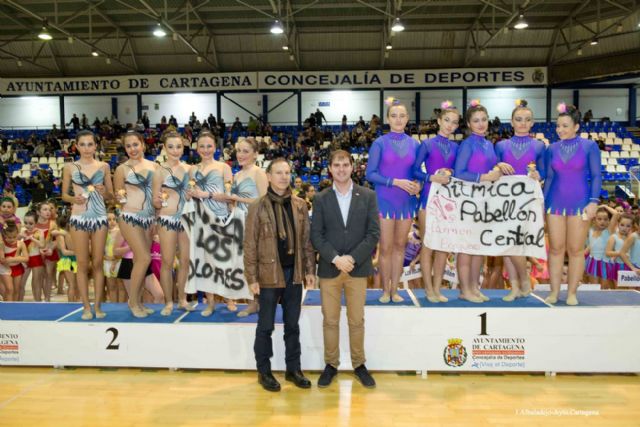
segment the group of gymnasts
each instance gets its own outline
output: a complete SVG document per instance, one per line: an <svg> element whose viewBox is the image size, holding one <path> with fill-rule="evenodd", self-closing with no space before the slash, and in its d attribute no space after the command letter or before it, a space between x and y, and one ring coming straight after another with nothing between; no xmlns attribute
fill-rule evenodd
<svg viewBox="0 0 640 427"><path fill-rule="evenodd" d="M117 168L112 180L109 166L95 158L97 145L95 135L89 131L80 131L76 137L79 159L65 166L63 174L62 199L71 205L70 216L55 223L52 219L54 207L45 202L26 217L22 241L13 219L3 219L3 265L8 272L2 273L5 300L19 299L24 290L25 274L18 271L24 263L33 272L34 298L48 289L56 263L60 272L75 271L73 288L83 305L82 319L103 318L106 314L101 308L106 280L118 278L125 282L131 314L142 319L154 311L143 304L143 286L152 289L149 281L154 235L159 243L159 291L154 292L165 302L161 315L169 315L174 307L174 288L179 309L194 310L185 295L199 291L188 287L190 237L183 227L182 216L193 211L194 203L202 203L219 218L226 218L234 208L246 211L249 204L267 193L268 182L265 172L255 164L259 148L252 138L240 139L236 145L237 159L241 168L234 176L228 164L214 159L216 140L213 134L201 131L197 139L197 150L202 162L193 166L182 162L183 137L173 130L164 133L162 161L155 163L144 158L144 137L136 132L127 132L122 139L128 160ZM405 246L413 218L418 215L423 241L426 217L426 204L432 182L447 184L452 177L473 182L492 182L504 175L527 175L543 184L549 244L550 303L557 302L562 279L565 253L569 256L567 305L578 305L577 289L585 267L584 249L591 220L596 216L601 188L600 152L596 142L578 137L580 113L573 105L558 105L557 132L560 140L548 147L530 136L534 120L533 112L525 100L517 100L511 119L515 136L495 144L485 138L489 121L488 111L477 99L471 102L463 117L450 101L443 102L437 120L439 127L437 136L420 143L404 133L409 117L407 106L389 98L387 113L390 132L376 139L370 147L366 179L375 186L380 214L379 273L383 291L380 301L384 303L403 301L396 288L403 270ZM420 257L427 300L436 303L448 301L440 291L448 254L422 246ZM489 298L481 292L480 279L483 256L458 253L457 264L461 298L479 304ZM511 284L511 291L503 300L511 302L532 292L525 257L510 256L505 261ZM463 118L470 133L459 145L451 140ZM215 309L215 296L207 292L207 306L200 314L210 316ZM91 275L96 289L93 311L89 301L88 282ZM259 310L255 301L249 301L248 307L237 314L244 317ZM5 280L6 276L19 277L21 285ZM117 215L107 209L114 202L119 207ZM230 310L238 310L233 300L226 300ZM58 243L60 259L56 259L54 240ZM590 234L590 239L598 239L602 233Z"/></svg>
<svg viewBox="0 0 640 427"><path fill-rule="evenodd" d="M489 121L488 110L477 100L472 100L463 116L470 135L458 145L452 138L462 119L459 111L448 101L443 102L437 118L439 128L437 136L421 143L404 133L409 117L406 106L393 99L387 99L387 117L391 131L374 141L370 150L366 178L375 185L379 204L381 231L378 266L383 293L379 300L384 303L403 301L396 289L403 270L404 251L413 219L418 214L422 241L424 236L428 195L432 182L447 184L452 177L471 182L493 182L505 175L527 175L543 185L547 227L549 238L549 270L551 290L546 302L555 304L558 300L566 253L568 257L568 292L566 301L567 305L578 305L577 289L585 268L585 243L590 224L598 209L601 186L601 159L598 145L593 141L579 137L580 113L573 105L559 104L556 130L560 140L548 146L530 135L534 120L533 112L525 100L517 100L511 118L514 134L511 138L494 144L486 138ZM447 298L440 292L448 254L423 246L420 253L420 262L427 299L432 303L447 302ZM484 256L459 253L457 257L457 272L460 285L460 298L475 303L482 303L490 299L481 292L480 279ZM502 299L509 302L530 295L531 287L525 257L511 256L504 260L511 284L511 292Z"/></svg>
<svg viewBox="0 0 640 427"><path fill-rule="evenodd" d="M145 144L143 136L136 132L127 132L122 139L128 159L116 169L112 180L109 165L96 159L97 138L91 131L79 131L76 137L79 159L65 165L62 181L62 200L71 205L70 214L56 222L51 219L53 207L48 203L40 203L34 218L25 217L26 234L36 245L20 240L15 223L4 219L3 235L4 255L2 265L9 265L10 275L24 263L34 270L32 281L35 301L40 300L40 288L50 289L36 273L36 264L51 262L54 276L56 263L60 272L71 272L68 279L70 292L75 293L83 305L82 320L106 317L100 305L104 299L105 280L121 279L126 287L129 308L134 317L144 318L154 311L143 303L144 287L163 300L162 316L171 314L174 307L174 289L177 289L177 302L180 309L192 311L194 307L187 300L186 293L196 293L199 289L186 289L189 266L189 238L180 218L192 208L194 201L205 204L208 210L221 218L227 217L233 208L247 212L247 205L266 193L268 183L265 172L255 164L259 148L253 139L243 139L236 144L237 156L241 169L234 177L228 164L213 159L217 140L211 132L201 132L197 139L197 150L202 162L193 167L180 160L183 153L183 136L174 131L164 132L162 161L158 163L144 159ZM154 235L159 245L159 289L154 289L151 264ZM215 296L207 293L207 307L200 313L209 317L215 309ZM11 297L4 284L3 300L20 300L15 293L19 286L11 286ZM89 276L93 279L95 290L95 305L90 305L88 288ZM237 315L245 316L258 310L257 305L252 302ZM236 302L228 299L227 304L230 309L237 310ZM60 260L50 258L53 252L60 254ZM118 206L117 213L108 208L113 205Z"/></svg>

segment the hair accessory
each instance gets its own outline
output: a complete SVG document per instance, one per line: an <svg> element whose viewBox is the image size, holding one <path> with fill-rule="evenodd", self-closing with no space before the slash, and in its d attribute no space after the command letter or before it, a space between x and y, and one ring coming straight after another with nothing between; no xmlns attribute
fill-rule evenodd
<svg viewBox="0 0 640 427"><path fill-rule="evenodd" d="M515 102L516 107L521 107L522 105L522 100L520 99L516 99Z"/></svg>
<svg viewBox="0 0 640 427"><path fill-rule="evenodd" d="M387 97L384 102L386 106L387 105L389 107L393 105L397 105L399 102L398 100L393 97Z"/></svg>
<svg viewBox="0 0 640 427"><path fill-rule="evenodd" d="M480 106L480 100L478 99L474 99L469 103L470 107L476 107Z"/></svg>
<svg viewBox="0 0 640 427"><path fill-rule="evenodd" d="M441 109L445 110L450 109L454 109L453 104L450 100L446 100L441 103Z"/></svg>
<svg viewBox="0 0 640 427"><path fill-rule="evenodd" d="M559 103L556 109L557 109L558 113L562 114L566 114L568 109L566 103L562 102L560 103Z"/></svg>

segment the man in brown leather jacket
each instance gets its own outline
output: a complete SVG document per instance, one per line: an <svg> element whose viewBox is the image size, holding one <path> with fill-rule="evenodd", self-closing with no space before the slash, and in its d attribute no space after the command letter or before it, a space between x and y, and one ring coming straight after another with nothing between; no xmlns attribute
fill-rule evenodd
<svg viewBox="0 0 640 427"><path fill-rule="evenodd" d="M251 290L258 299L260 308L254 347L258 373L258 381L266 391L280 391L280 385L271 372L270 358L273 354L271 337L274 327L276 307L280 299L283 310L286 372L285 379L302 388L309 388L312 383L302 374L300 361L301 349L299 337L299 320L302 298L302 283L306 282L307 286L312 287L315 282L315 254L310 241L310 231L309 216L306 201L292 195L290 187L291 171L289 164L283 157L272 161L266 170L269 183L267 194L250 205L245 225L244 248L244 270L247 282Z"/></svg>

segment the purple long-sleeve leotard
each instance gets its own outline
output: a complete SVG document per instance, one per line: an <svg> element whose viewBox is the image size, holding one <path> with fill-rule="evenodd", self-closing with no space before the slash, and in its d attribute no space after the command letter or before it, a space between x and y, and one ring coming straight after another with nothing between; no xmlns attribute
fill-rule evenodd
<svg viewBox="0 0 640 427"><path fill-rule="evenodd" d="M548 213L569 216L582 214L586 206L591 202L598 203L601 190L601 156L599 148L596 142L578 137L559 141L549 146L546 153L546 178L544 190L545 205Z"/></svg>
<svg viewBox="0 0 640 427"><path fill-rule="evenodd" d="M455 177L466 181L479 182L481 175L491 171L498 161L493 144L482 136L476 134L472 134L463 141L458 149L455 163L454 172Z"/></svg>
<svg viewBox="0 0 640 427"><path fill-rule="evenodd" d="M498 161L507 163L513 167L515 171L515 175L528 175L528 165L532 162L536 164L536 169L540 175L541 179L544 180L546 172L545 161L545 146L542 141L526 136L523 137L514 135L511 139L501 141L497 143L495 149Z"/></svg>
<svg viewBox="0 0 640 427"><path fill-rule="evenodd" d="M374 141L369 151L369 157L366 172L366 179L375 185L380 214L381 218L394 219L403 219L414 218L416 211L417 199L398 187L392 185L394 179L413 180L412 168L415 161L418 142L404 133L389 132Z"/></svg>
<svg viewBox="0 0 640 427"><path fill-rule="evenodd" d="M419 199L419 209L426 209L426 206L431 185L429 178L440 169L453 169L456 157L458 147L456 143L438 134L437 136L420 144L415 162L413 168L413 177L419 181L424 183ZM424 163L426 173L421 170Z"/></svg>

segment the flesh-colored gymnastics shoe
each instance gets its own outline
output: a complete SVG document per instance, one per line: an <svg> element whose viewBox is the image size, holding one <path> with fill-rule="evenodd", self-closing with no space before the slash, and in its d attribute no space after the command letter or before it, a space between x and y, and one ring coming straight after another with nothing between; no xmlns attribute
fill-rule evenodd
<svg viewBox="0 0 640 427"><path fill-rule="evenodd" d="M93 318L93 313L90 311L92 310L83 310L83 313L81 317L82 320L92 320Z"/></svg>
<svg viewBox="0 0 640 427"><path fill-rule="evenodd" d="M503 301L508 302L512 302L516 300L516 299L520 297L520 295L518 291L512 289L510 293L502 298Z"/></svg>
<svg viewBox="0 0 640 427"><path fill-rule="evenodd" d="M208 317L212 315L215 310L215 307L213 306L206 306L208 307L201 312L201 316L206 317Z"/></svg>
<svg viewBox="0 0 640 427"><path fill-rule="evenodd" d="M379 298L379 302L385 304L389 303L390 302L390 298L389 294L385 293L383 293L383 295Z"/></svg>
<svg viewBox="0 0 640 427"><path fill-rule="evenodd" d="M575 306L579 304L578 300L576 295L568 295L567 299L566 300L566 304L570 306Z"/></svg>
<svg viewBox="0 0 640 427"><path fill-rule="evenodd" d="M391 301L395 303L400 303L404 301L404 298L399 295L398 293L394 293L391 297Z"/></svg>
<svg viewBox="0 0 640 427"><path fill-rule="evenodd" d="M95 317L98 319L102 319L106 317L107 316L105 312L99 309L96 309L95 312Z"/></svg>

